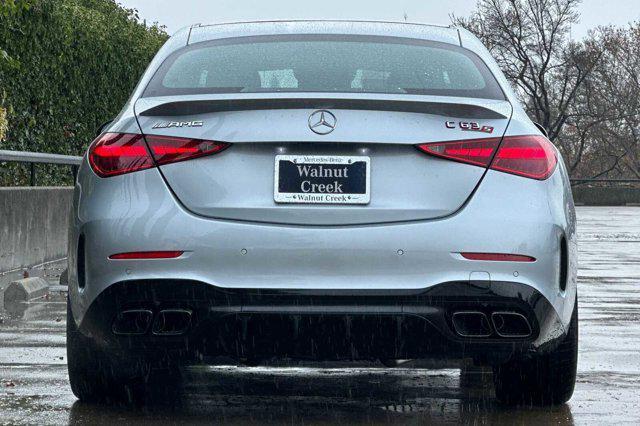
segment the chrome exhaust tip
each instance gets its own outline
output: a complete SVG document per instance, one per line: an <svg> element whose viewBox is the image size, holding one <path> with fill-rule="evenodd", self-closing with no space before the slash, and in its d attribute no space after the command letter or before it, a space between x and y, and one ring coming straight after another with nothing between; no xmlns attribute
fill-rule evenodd
<svg viewBox="0 0 640 426"><path fill-rule="evenodd" d="M459 311L453 313L452 318L453 325L456 332L459 336L463 337L482 338L492 336L492 329L488 318L483 312L475 311Z"/></svg>
<svg viewBox="0 0 640 426"><path fill-rule="evenodd" d="M525 316L519 313L506 311L504 312L493 312L491 318L495 331L500 337L509 338L525 338L531 336L532 330L530 323Z"/></svg>
<svg viewBox="0 0 640 426"><path fill-rule="evenodd" d="M191 328L192 315L192 311L184 309L166 309L168 310L163 310L158 313L154 322L152 332L155 335L170 336L176 336L185 334Z"/></svg>
<svg viewBox="0 0 640 426"><path fill-rule="evenodd" d="M144 309L134 309L120 312L114 321L112 327L112 332L116 335L143 335L147 333L152 320L153 315L152 311Z"/></svg>

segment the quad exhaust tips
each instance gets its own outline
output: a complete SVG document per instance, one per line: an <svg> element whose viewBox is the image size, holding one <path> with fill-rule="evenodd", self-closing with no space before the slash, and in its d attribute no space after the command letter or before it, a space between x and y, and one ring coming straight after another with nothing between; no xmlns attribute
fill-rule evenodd
<svg viewBox="0 0 640 426"><path fill-rule="evenodd" d="M150 328L153 334L159 336L177 336L185 334L191 328L192 318L192 311L184 309L169 309L160 311L154 318L153 311L144 309L134 309L120 312L117 316L113 323L112 328L113 333L117 335L135 336L147 334Z"/></svg>
<svg viewBox="0 0 640 426"><path fill-rule="evenodd" d="M488 315L480 311L455 311L452 316L452 322L454 330L460 337L469 338L488 338L496 335L502 338L526 338L533 334L532 328L527 318L520 313L509 311L495 311ZM147 334L150 328L153 335L160 336L177 336L186 334L192 326L192 311L185 309L168 309L162 310L155 315L155 319L152 311L145 309L133 309L120 312L114 321L112 327L112 332L117 335L127 335L131 336Z"/></svg>
<svg viewBox="0 0 640 426"><path fill-rule="evenodd" d="M461 337L470 338L487 338L496 335L502 338L525 338L532 335L532 328L526 317L520 313L507 311L498 311L491 313L490 318L484 313L479 311L458 311L453 313L452 317L452 321L455 332Z"/></svg>

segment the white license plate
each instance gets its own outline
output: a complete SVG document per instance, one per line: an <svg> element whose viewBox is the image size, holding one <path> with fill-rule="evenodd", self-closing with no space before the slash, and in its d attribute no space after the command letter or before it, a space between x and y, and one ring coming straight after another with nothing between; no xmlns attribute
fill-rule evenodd
<svg viewBox="0 0 640 426"><path fill-rule="evenodd" d="M275 169L274 200L279 203L320 204L368 204L370 200L370 157L363 156L279 155L275 159Z"/></svg>

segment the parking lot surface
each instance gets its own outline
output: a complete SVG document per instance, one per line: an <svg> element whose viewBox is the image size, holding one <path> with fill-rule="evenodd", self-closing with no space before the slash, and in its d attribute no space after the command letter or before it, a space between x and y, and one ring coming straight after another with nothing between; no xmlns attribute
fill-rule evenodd
<svg viewBox="0 0 640 426"><path fill-rule="evenodd" d="M579 289L580 313L580 353L576 391L572 400L566 405L552 409L530 408L504 409L493 400L491 374L483 371L438 370L404 367L390 369L376 364L352 366L336 365L245 367L222 365L192 368L184 371L184 379L170 395L153 395L146 406L137 407L83 404L76 401L67 383L65 343L65 293L63 287L54 287L50 298L0 311L0 424L87 424L140 423L171 424L180 422L238 424L302 423L309 424L460 424L640 424L640 207L579 207L578 211L580 252Z"/></svg>

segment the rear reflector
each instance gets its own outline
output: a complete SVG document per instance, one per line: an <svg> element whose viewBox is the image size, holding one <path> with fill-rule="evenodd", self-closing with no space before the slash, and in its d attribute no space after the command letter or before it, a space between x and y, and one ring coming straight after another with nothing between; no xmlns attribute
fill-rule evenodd
<svg viewBox="0 0 640 426"><path fill-rule="evenodd" d="M416 147L429 155L483 167L489 167L494 170L540 180L547 179L553 172L557 164L556 154L552 144L545 137L537 135L527 136L506 136L500 144L500 138L491 138L457 141L431 143L419 145Z"/></svg>
<svg viewBox="0 0 640 426"><path fill-rule="evenodd" d="M89 163L96 174L101 177L110 177L147 169L161 165L197 158L218 153L227 148L230 144L189 138L180 138L160 136L146 136L146 144L143 135L132 134L107 133L102 135L93 142L89 150Z"/></svg>
<svg viewBox="0 0 640 426"><path fill-rule="evenodd" d="M492 261L515 262L534 262L537 260L531 256L521 255L508 254L488 253L460 253L464 258L469 260L486 261Z"/></svg>
<svg viewBox="0 0 640 426"><path fill-rule="evenodd" d="M185 251L152 251L148 252L132 252L116 254L109 256L109 259L114 260L128 260L151 259L168 259L177 258L183 255Z"/></svg>

